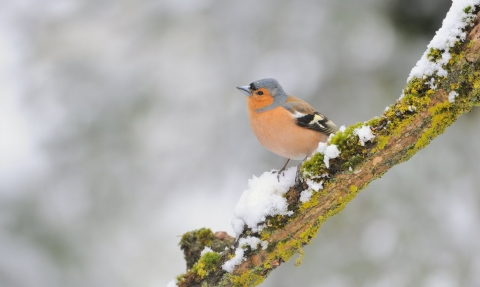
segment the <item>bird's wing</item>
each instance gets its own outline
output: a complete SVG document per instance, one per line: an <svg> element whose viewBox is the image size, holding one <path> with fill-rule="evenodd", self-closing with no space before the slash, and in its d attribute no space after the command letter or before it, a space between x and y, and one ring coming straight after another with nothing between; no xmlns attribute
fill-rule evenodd
<svg viewBox="0 0 480 287"><path fill-rule="evenodd" d="M288 99L282 106L290 112L291 112L296 121L296 125L303 127L323 133L328 135L334 133L338 131L338 127L330 120L325 116L318 112L312 107L307 103L300 99L296 98L290 95Z"/></svg>

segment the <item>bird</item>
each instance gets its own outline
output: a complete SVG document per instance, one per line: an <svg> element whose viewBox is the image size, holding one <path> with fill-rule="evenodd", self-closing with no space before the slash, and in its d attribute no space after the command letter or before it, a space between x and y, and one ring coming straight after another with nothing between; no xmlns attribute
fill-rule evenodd
<svg viewBox="0 0 480 287"><path fill-rule="evenodd" d="M326 142L330 134L338 132L337 125L322 114L318 112L308 103L298 98L287 94L277 80L271 78L267 78L252 82L249 86L239 86L235 88L247 95L246 100L250 124L252 129L260 144L270 151L282 157L287 158L287 162L277 173L277 178L280 182L280 174L283 174L290 160L302 160L297 169L296 181L298 180L300 167L304 160L314 152L318 147L319 142Z"/></svg>

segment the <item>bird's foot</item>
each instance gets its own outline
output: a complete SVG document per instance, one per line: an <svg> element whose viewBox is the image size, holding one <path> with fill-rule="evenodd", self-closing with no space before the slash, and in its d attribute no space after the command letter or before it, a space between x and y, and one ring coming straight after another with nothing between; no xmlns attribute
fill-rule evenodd
<svg viewBox="0 0 480 287"><path fill-rule="evenodd" d="M300 173L300 167L297 167L297 169L295 179L295 184L299 185L302 184L303 178Z"/></svg>
<svg viewBox="0 0 480 287"><path fill-rule="evenodd" d="M279 183L280 179L279 181L280 175L284 176L285 171L285 167L281 169L277 171L278 170L274 170L270 173L274 174L277 173L277 179Z"/></svg>
<svg viewBox="0 0 480 287"><path fill-rule="evenodd" d="M272 171L272 173L278 173L277 176L278 183L280 181L279 179L281 174L284 175L284 172L290 160L291 159L288 159L284 166L278 171Z"/></svg>
<svg viewBox="0 0 480 287"><path fill-rule="evenodd" d="M295 179L295 183L297 184L301 184L303 180L303 177L302 177L300 172L301 168L301 167L303 163L308 157L309 156L305 157L305 160L304 158L297 167L296 175Z"/></svg>

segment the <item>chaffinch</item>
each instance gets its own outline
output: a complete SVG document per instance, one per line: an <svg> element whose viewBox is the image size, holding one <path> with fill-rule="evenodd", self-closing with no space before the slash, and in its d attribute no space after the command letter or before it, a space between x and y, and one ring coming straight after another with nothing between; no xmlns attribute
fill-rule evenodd
<svg viewBox="0 0 480 287"><path fill-rule="evenodd" d="M248 86L240 86L236 88L247 95L247 105L251 127L259 142L270 151L278 155L288 159L285 165L278 171L277 180L291 159L298 160L304 160L316 150L319 142L326 142L330 134L335 133L338 129L336 125L326 117L315 110L312 106L300 99L286 94L280 84L274 79L268 78L253 82Z"/></svg>

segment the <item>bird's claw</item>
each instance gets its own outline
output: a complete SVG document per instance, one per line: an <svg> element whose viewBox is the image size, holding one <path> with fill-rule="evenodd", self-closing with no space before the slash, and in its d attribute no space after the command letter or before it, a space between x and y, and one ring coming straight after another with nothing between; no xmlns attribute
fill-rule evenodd
<svg viewBox="0 0 480 287"><path fill-rule="evenodd" d="M270 173L274 174L277 173L277 179L279 183L280 179L280 175L284 176L285 170L285 168L283 168L281 169L277 171L278 170L274 170Z"/></svg>
<svg viewBox="0 0 480 287"><path fill-rule="evenodd" d="M298 168L296 173L295 180L295 184L300 185L303 181L303 179L300 173L300 169Z"/></svg>

